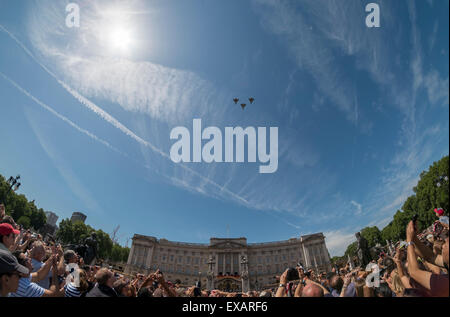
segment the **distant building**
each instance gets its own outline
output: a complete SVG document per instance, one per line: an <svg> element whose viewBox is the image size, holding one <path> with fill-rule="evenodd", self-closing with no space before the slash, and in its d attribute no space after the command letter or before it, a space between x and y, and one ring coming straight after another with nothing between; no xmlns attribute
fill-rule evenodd
<svg viewBox="0 0 450 317"><path fill-rule="evenodd" d="M84 223L87 217L86 215L80 212L73 212L71 219L71 222L82 222Z"/></svg>
<svg viewBox="0 0 450 317"><path fill-rule="evenodd" d="M54 213L52 212L45 212L47 221L46 222L47 224L51 226L55 226L56 228L56 224L59 217Z"/></svg>
<svg viewBox="0 0 450 317"><path fill-rule="evenodd" d="M295 267L300 261L305 268L314 270L318 272L331 270L330 258L325 242L325 236L321 233L317 233L283 241L260 243L247 243L247 238L211 238L209 244L200 244L180 242L174 242L163 239L135 234L133 238L133 243L125 270L126 274L142 273L147 274L159 269L165 273L165 277L171 281L178 279L185 285L192 285L199 279L207 289L218 289L230 291L243 291L268 288L277 282L276 276L282 274L288 267Z"/></svg>

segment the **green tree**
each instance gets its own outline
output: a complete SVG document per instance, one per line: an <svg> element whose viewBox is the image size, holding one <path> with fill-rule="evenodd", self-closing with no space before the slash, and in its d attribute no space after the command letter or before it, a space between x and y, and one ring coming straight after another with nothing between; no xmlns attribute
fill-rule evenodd
<svg viewBox="0 0 450 317"><path fill-rule="evenodd" d="M91 230L89 230L88 226L81 222L77 222L73 223L70 219L65 219L60 222L58 231L56 233L56 238L64 244L79 244L84 241L85 238L90 235Z"/></svg>
<svg viewBox="0 0 450 317"><path fill-rule="evenodd" d="M406 237L406 226L416 214L417 216L417 226L419 231L423 230L431 225L437 219L433 211L436 208L443 208L447 215L449 211L449 156L446 156L437 162L435 162L430 166L428 171L423 171L417 184L413 189L414 194L407 198L401 209L394 214L393 219L386 227L382 229L379 236L376 229L361 234L368 240L370 245L378 240L382 245L386 240L395 241L404 240ZM353 244L347 248L346 255L353 252Z"/></svg>
<svg viewBox="0 0 450 317"><path fill-rule="evenodd" d="M354 242L348 246L345 252L344 256L346 259L349 254L351 256L349 257L354 257L356 255L357 247L358 245L356 240L355 242Z"/></svg>
<svg viewBox="0 0 450 317"><path fill-rule="evenodd" d="M98 256L101 258L105 259L109 259L111 256L112 251L113 247L113 243L109 235L101 230L97 230L96 232L98 244Z"/></svg>
<svg viewBox="0 0 450 317"><path fill-rule="evenodd" d="M361 230L361 234L368 242L369 249L370 248L374 246L378 243L383 244L382 236L380 230L375 226L373 227L367 227Z"/></svg>
<svg viewBox="0 0 450 317"><path fill-rule="evenodd" d="M35 206L33 210L32 208L32 212L30 218L31 222L31 226L36 230L38 230L42 228L46 223L47 219L44 211L42 210L44 209L37 209Z"/></svg>
<svg viewBox="0 0 450 317"><path fill-rule="evenodd" d="M123 247L116 243L115 243L112 248L110 260L117 262L127 262L130 249L126 247Z"/></svg>
<svg viewBox="0 0 450 317"><path fill-rule="evenodd" d="M18 219L17 224L22 225L24 228L29 229L31 227L31 223L30 219L26 216L22 216Z"/></svg>

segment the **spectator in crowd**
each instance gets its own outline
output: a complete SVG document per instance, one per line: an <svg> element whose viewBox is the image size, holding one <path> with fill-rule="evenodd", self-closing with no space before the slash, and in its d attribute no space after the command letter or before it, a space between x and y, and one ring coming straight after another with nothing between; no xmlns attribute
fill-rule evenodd
<svg viewBox="0 0 450 317"><path fill-rule="evenodd" d="M79 258L76 252L72 250L68 250L64 252L64 259L67 265L68 264L72 264L70 263L77 264L79 260Z"/></svg>
<svg viewBox="0 0 450 317"><path fill-rule="evenodd" d="M30 274L26 277L21 277L19 281L19 286L16 292L11 293L9 296L12 297L62 297L63 295L59 287L59 282L57 272L57 266L56 256L52 255L46 262L39 271ZM19 263L27 268L31 273L32 269L31 259L24 253L19 252L21 251L16 251L15 255ZM52 267L53 268L52 284L49 289L46 289L35 283L45 278Z"/></svg>
<svg viewBox="0 0 450 317"><path fill-rule="evenodd" d="M16 258L7 250L0 250L0 297L7 297L9 294L18 291L19 281L22 276L28 276L29 270L24 266L19 264Z"/></svg>
<svg viewBox="0 0 450 317"><path fill-rule="evenodd" d="M316 284L312 283L310 283L303 288L302 292L301 297L324 297L324 293L323 288L322 288Z"/></svg>
<svg viewBox="0 0 450 317"><path fill-rule="evenodd" d="M13 246L15 242L15 235L19 235L21 231L14 229L12 225L8 223L1 223L0 226L0 248L1 250L10 251Z"/></svg>
<svg viewBox="0 0 450 317"><path fill-rule="evenodd" d="M192 285L182 285L180 279L171 284L159 270L147 275L139 274L131 275L114 273L111 266L105 269L95 265L85 265L83 259L79 257L75 251L65 250L52 239L45 238L30 230L18 230L13 219L0 211L1 219L0 228L0 296L27 297L61 296L70 297L235 297L396 297L429 296L449 297L448 268L449 252L448 226L441 220L419 233L412 222L406 227L406 241L399 241L396 246L391 245L376 252L378 256L371 260L372 271L367 271L361 267L354 269L347 263L334 264L330 273L297 266L298 277L294 274L289 274L290 278L294 277L298 280L287 280L288 269L279 278L278 287L261 291L249 291L245 293L202 289L200 284ZM436 214L442 218L443 212Z"/></svg>
<svg viewBox="0 0 450 317"><path fill-rule="evenodd" d="M439 219L439 223L440 222L448 227L449 225L449 217L447 216L445 216L444 210L441 208L435 208L434 211L436 215Z"/></svg>
<svg viewBox="0 0 450 317"><path fill-rule="evenodd" d="M95 274L96 284L92 290L87 293L86 297L118 297L117 293L113 288L116 278L113 272L106 268L102 268Z"/></svg>
<svg viewBox="0 0 450 317"><path fill-rule="evenodd" d="M449 260L449 241L448 234L442 247L442 254L434 254L428 249L424 245L417 237L415 230L415 224L411 221L408 225L406 230L407 242L407 250L408 272L411 278L422 287L426 289L431 296L438 296L449 297L449 285L448 270L446 274L435 274L420 268L417 259L417 255L433 264L447 269Z"/></svg>
<svg viewBox="0 0 450 317"><path fill-rule="evenodd" d="M46 255L45 247L43 242L38 240L34 242L31 251L30 250L32 265L33 269L32 272L37 272L41 269L45 262L42 262ZM56 251L58 262L57 269L58 267L58 275L64 275L65 267L63 253L61 246L58 246ZM37 284L46 289L50 289L50 279L52 275L52 270L50 269L49 273L44 278L40 280Z"/></svg>
<svg viewBox="0 0 450 317"><path fill-rule="evenodd" d="M331 289L331 295L334 297L340 297L342 288L344 283L344 282L340 276L338 275L334 275L331 279L329 284Z"/></svg>
<svg viewBox="0 0 450 317"><path fill-rule="evenodd" d="M90 286L88 281L88 277L85 270L79 269L78 269L76 274L72 274L71 277L71 281L64 286L64 296L67 297L80 297L88 291Z"/></svg>

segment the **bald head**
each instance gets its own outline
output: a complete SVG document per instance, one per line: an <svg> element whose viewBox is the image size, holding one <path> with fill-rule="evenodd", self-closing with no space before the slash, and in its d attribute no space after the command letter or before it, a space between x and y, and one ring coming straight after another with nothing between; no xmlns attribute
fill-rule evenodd
<svg viewBox="0 0 450 317"><path fill-rule="evenodd" d="M307 284L303 289L302 293L302 297L323 297L324 295L323 289L320 287L314 284Z"/></svg>

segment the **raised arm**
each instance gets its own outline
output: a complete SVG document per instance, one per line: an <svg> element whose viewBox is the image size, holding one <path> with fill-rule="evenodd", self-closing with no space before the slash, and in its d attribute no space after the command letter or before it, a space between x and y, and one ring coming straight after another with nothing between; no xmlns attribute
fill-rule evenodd
<svg viewBox="0 0 450 317"><path fill-rule="evenodd" d="M396 265L398 274L404 287L407 288L412 288L411 283L410 285L409 279L406 275L404 271L404 269L401 260L400 261L401 255L401 249L398 248L394 257L394 262Z"/></svg>
<svg viewBox="0 0 450 317"><path fill-rule="evenodd" d="M280 284L277 290L275 297L285 297L285 289L287 282L287 276L288 268L280 277Z"/></svg>
<svg viewBox="0 0 450 317"><path fill-rule="evenodd" d="M56 259L51 263L53 264L52 268L52 284L49 289L45 291L42 297L61 297L65 296L65 292L64 289L60 289L59 281L58 279L57 266Z"/></svg>
<svg viewBox="0 0 450 317"><path fill-rule="evenodd" d="M341 291L340 297L345 297L345 293L350 283L351 283L352 273L348 273L345 277L344 279L344 283Z"/></svg>
<svg viewBox="0 0 450 317"><path fill-rule="evenodd" d="M417 260L417 257L415 249L415 245L413 241L412 241L415 235L414 223L411 220L407 227L406 233L407 237L408 247L407 251L408 269L409 275L417 282L425 288L429 290L431 289L430 283L431 275L433 275L429 272L420 270Z"/></svg>
<svg viewBox="0 0 450 317"><path fill-rule="evenodd" d="M49 273L55 259L54 256L51 256L37 272L33 272L31 275L32 279L33 280L31 281L36 283L41 281L47 277Z"/></svg>
<svg viewBox="0 0 450 317"><path fill-rule="evenodd" d="M435 255L432 250L423 244L418 238L416 234L414 234L411 238L416 247L415 250L416 254L430 263L436 265L440 267L444 267L444 265L443 260L441 255Z"/></svg>

